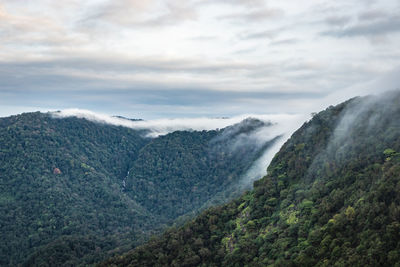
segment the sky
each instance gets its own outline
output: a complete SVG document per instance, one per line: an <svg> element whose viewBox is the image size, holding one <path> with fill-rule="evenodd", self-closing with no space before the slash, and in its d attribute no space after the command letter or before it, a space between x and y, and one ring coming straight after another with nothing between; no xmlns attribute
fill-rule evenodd
<svg viewBox="0 0 400 267"><path fill-rule="evenodd" d="M265 1L261 0L91 0L85 1L67 0L0 0L0 117L23 112L74 109L83 109L104 114L146 119L238 116L242 114L308 114L352 97L400 88L400 1L396 0L296 0Z"/></svg>

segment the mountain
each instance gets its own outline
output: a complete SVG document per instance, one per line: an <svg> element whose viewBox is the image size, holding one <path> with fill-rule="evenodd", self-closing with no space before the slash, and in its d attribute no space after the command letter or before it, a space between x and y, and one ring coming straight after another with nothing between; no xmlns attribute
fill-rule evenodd
<svg viewBox="0 0 400 267"><path fill-rule="evenodd" d="M255 119L248 119L219 131L188 132L184 131L178 131L155 139L147 145L141 152L130 170L126 183L128 193L131 193L134 199L152 213L157 214L170 221L193 211L203 208L204 204L222 193L229 192L229 197L237 196L244 191L235 186L243 175L251 166L255 160L280 137L258 144L249 135L271 125ZM226 202L227 197L223 197L221 201ZM234 130L235 135L231 135Z"/></svg>
<svg viewBox="0 0 400 267"><path fill-rule="evenodd" d="M84 120L74 118L62 119L53 119L49 114L35 113L29 113L0 119L0 162L1 200L0 204L1 226L1 254L0 265L15 265L24 261L28 256L39 248L53 244L57 247L59 243L72 238L82 243L74 248L76 252L72 257L65 253L66 261L80 257L89 250L102 250L118 246L119 235L131 233L133 239L143 231L148 231L151 222L156 223L155 217L126 195L121 193L121 180L142 147L149 142L137 132L124 128L97 124ZM140 229L134 229L131 225L141 225L145 221L150 222ZM104 236L109 237L107 242L97 242Z"/></svg>
<svg viewBox="0 0 400 267"><path fill-rule="evenodd" d="M123 116L116 115L112 117L117 118L119 118L120 119L134 121L134 122L141 121L145 121L142 119L137 119L127 118Z"/></svg>
<svg viewBox="0 0 400 267"><path fill-rule="evenodd" d="M391 92L384 95L352 99L335 107L331 107L317 114L293 134L276 155L268 168L268 174L254 184L254 189L225 205L209 209L182 227L172 228L160 236L126 254L105 261L100 266L283 266L400 266L400 92Z"/></svg>
<svg viewBox="0 0 400 267"><path fill-rule="evenodd" d="M252 164L276 139L251 146L241 147L239 142L251 140L251 134L270 125L251 119L226 129L211 131L179 131L155 138L144 137L149 132L100 123L74 117L56 119L53 114L35 112L0 119L0 239L0 266L24 265L29 266L66 266L92 263L130 249L159 231L179 217L188 218L207 206L207 202L229 189L231 194L218 199L224 201L244 190L231 185L238 182ZM228 130L244 131L229 139L223 138ZM239 155L230 146L231 142L238 142Z"/></svg>

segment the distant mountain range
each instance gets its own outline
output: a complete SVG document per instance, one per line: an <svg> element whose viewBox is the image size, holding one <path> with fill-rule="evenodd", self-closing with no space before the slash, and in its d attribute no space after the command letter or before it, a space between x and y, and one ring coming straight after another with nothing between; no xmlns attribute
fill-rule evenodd
<svg viewBox="0 0 400 267"><path fill-rule="evenodd" d="M117 115L113 116L113 117L126 120L135 121L143 121L143 119L133 119L124 117L122 116Z"/></svg>

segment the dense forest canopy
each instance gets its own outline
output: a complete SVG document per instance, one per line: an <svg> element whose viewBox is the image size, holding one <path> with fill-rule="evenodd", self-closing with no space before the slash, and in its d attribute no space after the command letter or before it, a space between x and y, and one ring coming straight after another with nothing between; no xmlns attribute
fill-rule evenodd
<svg viewBox="0 0 400 267"><path fill-rule="evenodd" d="M212 203L220 203L242 192L243 188L233 187L254 161L275 139L259 145L240 147L240 151L229 150L231 142L240 138L248 141L251 132L269 125L254 119L250 119L226 129L211 131L181 131L154 138L146 138L146 131L97 123L73 117L60 119L48 114L35 112L0 119L0 212L1 224L0 265L72 265L92 263L132 248L180 217L183 221ZM234 138L222 138L234 129L236 133Z"/></svg>
<svg viewBox="0 0 400 267"><path fill-rule="evenodd" d="M400 266L400 92L391 92L384 95L352 99L335 107L331 107L317 114L292 135L273 159L266 176L254 184L254 189L225 205L209 209L190 222L179 228L172 228L162 235L124 255L110 259L101 265L128 266Z"/></svg>

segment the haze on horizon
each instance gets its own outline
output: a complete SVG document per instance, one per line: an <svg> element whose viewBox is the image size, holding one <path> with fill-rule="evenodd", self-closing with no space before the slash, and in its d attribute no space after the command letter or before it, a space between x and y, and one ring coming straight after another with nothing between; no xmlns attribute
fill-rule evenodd
<svg viewBox="0 0 400 267"><path fill-rule="evenodd" d="M399 88L400 72L400 2L395 0L308 1L220 0L149 0L145 1L125 0L58 1L40 0L35 1L3 0L0 4L0 116L39 110L43 111L73 108L85 109L106 114L145 119L236 116L243 114L308 114L353 96L380 92Z"/></svg>

